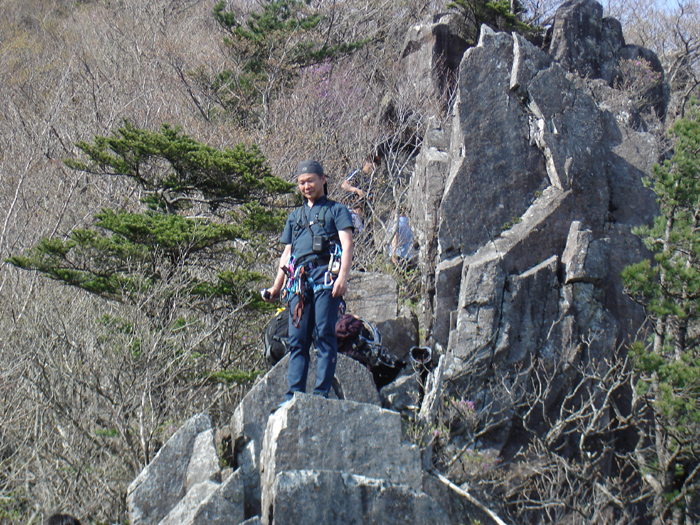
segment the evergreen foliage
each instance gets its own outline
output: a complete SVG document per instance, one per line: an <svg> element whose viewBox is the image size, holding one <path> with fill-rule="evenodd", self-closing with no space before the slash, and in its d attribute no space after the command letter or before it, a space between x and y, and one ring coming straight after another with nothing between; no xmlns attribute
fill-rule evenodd
<svg viewBox="0 0 700 525"><path fill-rule="evenodd" d="M128 122L109 137L96 137L94 143L77 143L87 156L87 161L67 160L66 164L75 169L101 175L126 177L143 191L143 210L135 211L104 209L96 215L94 227L74 229L67 238L45 238L26 254L10 257L7 262L24 269L38 271L52 278L111 300L132 304L143 304L143 296L157 288L162 290L161 300L178 298L185 304L197 297L226 297L238 303L250 300L257 304L258 296L250 291L252 283L264 277L252 269L265 247L264 236L276 234L283 224L285 212L273 206L271 198L290 191L294 186L272 175L257 147L238 145L232 149L219 150L196 142L176 128L164 125L160 132L137 129ZM184 210L195 213L195 217L182 216ZM221 220L221 211L226 211L226 220ZM219 271L225 265L228 271Z"/></svg>
<svg viewBox="0 0 700 525"><path fill-rule="evenodd" d="M324 15L310 7L310 0L269 0L263 3L262 10L238 17L233 11L226 11L226 2L222 0L214 7L214 18L226 33L224 42L230 49L234 67L221 72L213 85L233 112L244 122L255 122L264 113L269 101L281 88L288 86L300 68L352 53L366 44L365 40L349 41L334 41L329 27L324 28Z"/></svg>
<svg viewBox="0 0 700 525"><path fill-rule="evenodd" d="M646 181L657 195L659 214L651 227L639 227L636 231L654 256L654 262L646 260L625 268L623 275L628 293L646 307L654 326L654 332L648 344L638 341L632 347L636 370L639 374L638 392L650 400L654 415L651 421L654 444L653 453L637 456L644 459L640 471L651 473L658 482L653 511L658 516L683 514L700 487L700 451L696 448L700 437L700 349L697 343L700 314L700 112L695 104L690 117L677 121L669 132L675 140L674 154L671 160L655 166L651 179Z"/></svg>
<svg viewBox="0 0 700 525"><path fill-rule="evenodd" d="M469 45L476 45L479 37L481 25L485 24L497 31L511 32L515 31L530 39L543 32L542 28L524 23L519 16L526 10L518 0L512 3L508 0L452 0L447 7L456 11L463 17L466 23L466 30L465 39Z"/></svg>
<svg viewBox="0 0 700 525"><path fill-rule="evenodd" d="M197 142L181 132L180 128L163 125L159 132L135 128L129 121L125 121L123 126L108 137L96 136L94 144L79 141L76 145L88 156L88 162L69 160L64 161L71 168L99 175L114 175L127 177L148 193L145 201L150 208L172 213L189 208L196 203L206 204L213 212L221 206L228 207L262 199L271 194L287 192L293 187L272 174L257 146L248 148L240 143L231 149L220 150Z"/></svg>

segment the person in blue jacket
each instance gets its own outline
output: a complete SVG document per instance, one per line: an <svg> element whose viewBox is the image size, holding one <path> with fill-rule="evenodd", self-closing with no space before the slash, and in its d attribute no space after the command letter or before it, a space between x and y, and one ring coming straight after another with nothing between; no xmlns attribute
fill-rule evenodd
<svg viewBox="0 0 700 525"><path fill-rule="evenodd" d="M393 237L390 248L390 253L392 260L395 265L402 265L406 267L415 265L418 255L418 251L413 233L409 223L409 220L405 214L401 213L398 218L396 230Z"/></svg>
<svg viewBox="0 0 700 525"><path fill-rule="evenodd" d="M347 207L325 196L326 178L320 163L314 160L300 162L297 172L297 183L305 204L292 212L287 219L280 241L285 245L273 285L262 294L266 301L273 301L282 294L289 304L289 324L288 347L290 353L288 375L288 390L285 395L285 400L290 400L296 392L305 392L309 365L309 350L313 340L318 353L317 376L313 393L327 397L332 387L337 359L337 341L335 331L340 303L346 290L353 253L353 222Z"/></svg>

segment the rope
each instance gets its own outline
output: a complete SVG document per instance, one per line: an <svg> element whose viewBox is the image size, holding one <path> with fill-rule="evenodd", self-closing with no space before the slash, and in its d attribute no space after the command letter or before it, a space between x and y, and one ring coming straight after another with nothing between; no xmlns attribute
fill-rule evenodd
<svg viewBox="0 0 700 525"><path fill-rule="evenodd" d="M295 275L295 281L297 285L295 294L298 295L298 301L293 312L292 321L295 328L298 328L303 313L304 307L304 278L306 273L303 265L298 272L298 276Z"/></svg>

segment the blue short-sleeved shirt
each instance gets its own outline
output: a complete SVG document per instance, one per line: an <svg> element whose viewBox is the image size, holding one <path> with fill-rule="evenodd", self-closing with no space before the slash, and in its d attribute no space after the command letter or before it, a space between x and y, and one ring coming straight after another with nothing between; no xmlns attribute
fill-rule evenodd
<svg viewBox="0 0 700 525"><path fill-rule="evenodd" d="M316 235L323 236L327 238L336 237L339 231L349 228L353 229L353 222L349 211L345 205L328 199L325 196L315 202L311 209L305 204L291 213L287 219L280 241L283 244L292 244L292 253L297 261L301 260L315 254L313 250L312 239L301 212L306 213L311 230ZM323 228L318 221L323 206L326 208L323 217L324 224ZM330 254L320 254L321 258Z"/></svg>

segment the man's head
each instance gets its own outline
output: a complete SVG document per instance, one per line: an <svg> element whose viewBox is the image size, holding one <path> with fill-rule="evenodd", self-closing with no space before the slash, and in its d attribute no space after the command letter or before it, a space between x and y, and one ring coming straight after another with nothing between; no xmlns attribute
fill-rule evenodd
<svg viewBox="0 0 700 525"><path fill-rule="evenodd" d="M313 202L321 198L325 193L326 178L321 165L318 161L312 160L299 162L297 173L297 182L300 191L305 198Z"/></svg>

